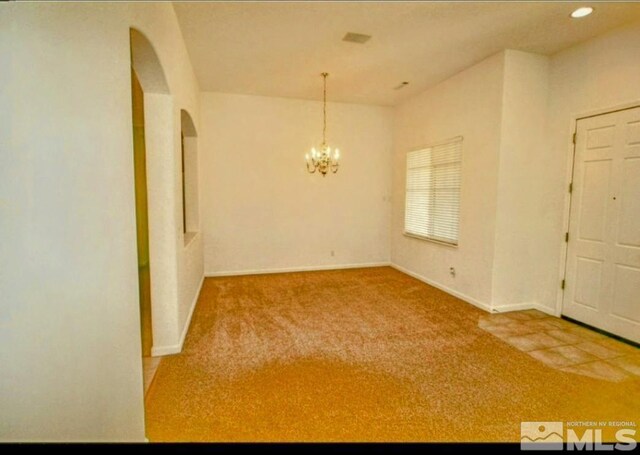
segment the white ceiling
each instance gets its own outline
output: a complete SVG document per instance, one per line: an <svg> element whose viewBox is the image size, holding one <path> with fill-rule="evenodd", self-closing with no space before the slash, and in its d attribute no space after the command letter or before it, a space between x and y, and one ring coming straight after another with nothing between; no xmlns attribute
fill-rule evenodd
<svg viewBox="0 0 640 455"><path fill-rule="evenodd" d="M399 2L376 3L358 2L277 2L201 3L175 2L174 5L201 90L319 100L322 95L321 71L329 72L328 97L330 101L386 105L393 105L420 92L471 65L505 48L516 49L549 55L620 25L640 18L640 3L601 3L441 2L437 3ZM342 42L345 32L369 33L373 37L365 44ZM586 4L596 8L592 15L582 19L570 19L570 11ZM403 80L411 82L404 89L394 90Z"/></svg>

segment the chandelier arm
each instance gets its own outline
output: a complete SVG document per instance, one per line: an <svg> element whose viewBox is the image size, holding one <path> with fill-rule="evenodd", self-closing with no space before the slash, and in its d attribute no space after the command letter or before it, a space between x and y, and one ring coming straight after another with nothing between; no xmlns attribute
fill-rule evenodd
<svg viewBox="0 0 640 455"><path fill-rule="evenodd" d="M316 166L314 165L312 170L311 168L308 161L307 160L306 165L307 169L309 173L315 173L316 171Z"/></svg>

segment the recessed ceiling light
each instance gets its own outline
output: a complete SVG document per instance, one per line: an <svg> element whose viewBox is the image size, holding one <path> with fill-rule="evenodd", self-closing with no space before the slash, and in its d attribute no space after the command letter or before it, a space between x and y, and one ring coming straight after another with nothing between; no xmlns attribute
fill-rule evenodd
<svg viewBox="0 0 640 455"><path fill-rule="evenodd" d="M571 13L571 17L574 18L581 18L589 15L595 10L591 7L580 7Z"/></svg>

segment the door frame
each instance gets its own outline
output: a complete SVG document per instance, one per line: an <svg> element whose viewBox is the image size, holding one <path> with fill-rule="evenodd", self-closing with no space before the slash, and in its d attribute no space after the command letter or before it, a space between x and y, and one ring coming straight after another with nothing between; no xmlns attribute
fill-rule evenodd
<svg viewBox="0 0 640 455"><path fill-rule="evenodd" d="M629 109L640 107L640 99L603 108L594 109L580 113L576 113L571 116L570 124L568 130L568 142L567 147L568 151L567 155L565 183L565 199L564 197L562 232L564 233L569 231L571 203L572 201L572 194L569 190L569 186L573 179L573 174L575 162L575 145L573 142L573 137L577 130L577 123L579 120ZM560 253L560 258L558 282L558 290L556 298L555 316L560 317L562 314L564 299L564 291L560 284L565 279L567 262L568 244L563 234L559 238L561 255Z"/></svg>

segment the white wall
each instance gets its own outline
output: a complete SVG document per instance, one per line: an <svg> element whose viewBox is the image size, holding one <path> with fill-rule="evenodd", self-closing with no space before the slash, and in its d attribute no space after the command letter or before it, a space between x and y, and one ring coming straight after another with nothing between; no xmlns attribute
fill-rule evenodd
<svg viewBox="0 0 640 455"><path fill-rule="evenodd" d="M150 271L153 346L173 345L179 336L176 318L178 294L177 258L178 254L178 245L176 241L176 230L175 205L179 202L174 196L174 189L177 184L175 173L175 162L171 159L173 148L174 137L173 120L174 103L171 94L145 93L144 98L146 162L148 203Z"/></svg>
<svg viewBox="0 0 640 455"><path fill-rule="evenodd" d="M197 125L199 115L197 87L171 4L20 4L10 3L0 7L0 53L2 57L0 131L0 273L0 365L0 440L144 440L144 427L135 224L130 79L129 28L134 26L147 36L154 45L166 73L174 108L173 160L179 159L179 108L188 109ZM183 252L176 263L181 300L174 310L176 328L181 307L190 305L199 276L197 242L191 252ZM176 242L182 241L181 232L175 232ZM182 206L175 204L177 216Z"/></svg>
<svg viewBox="0 0 640 455"><path fill-rule="evenodd" d="M395 265L480 305L489 306L491 302L499 154L503 84L504 53L500 53L452 77L399 106L396 111L394 136L393 185L393 202L391 231L391 260ZM411 150L459 135L463 136L462 152L463 156L459 245L455 248L403 235L404 219L406 153ZM449 266L455 267L457 272L455 278L449 274Z"/></svg>
<svg viewBox="0 0 640 455"><path fill-rule="evenodd" d="M200 159L199 146L200 139L196 136L185 137L185 196L187 203L186 219L187 233L183 234L181 229L178 249L181 253L179 257L181 266L179 270L180 294L180 303L177 322L180 331L178 341L174 346L158 344L154 346L154 352L159 354L180 352L189 327L189 325L204 278L203 236L200 224L199 186L201 181L199 159Z"/></svg>
<svg viewBox="0 0 640 455"><path fill-rule="evenodd" d="M537 301L551 310L560 311L560 292L559 283L564 265L563 261L564 235L568 213L569 196L567 189L573 147L571 137L575 127L575 118L600 111L631 104L640 105L640 22L636 22L556 54L551 59L549 82L549 109L547 128L548 146L540 150L542 156L534 172L544 177L537 188L545 202L544 207L538 208L542 215L539 221L539 237L534 259L539 269L536 278L539 283Z"/></svg>
<svg viewBox="0 0 640 455"><path fill-rule="evenodd" d="M392 129L390 108L328 103L328 143L341 149L341 166L338 173L325 176L307 174L303 156L313 146L318 147L322 137L322 102L214 93L204 93L201 98L202 120L202 225L204 233L206 274L232 273L374 264L389 262L389 208Z"/></svg>
<svg viewBox="0 0 640 455"><path fill-rule="evenodd" d="M544 216L547 202L539 187L545 185L545 173L532 172L532 168L544 170L544 150L546 143L546 129L549 59L545 56L510 50L506 50L505 56L500 147L494 260L493 265L492 306L503 311L516 305L535 306L537 302L540 271L536 258L539 240L540 218Z"/></svg>

